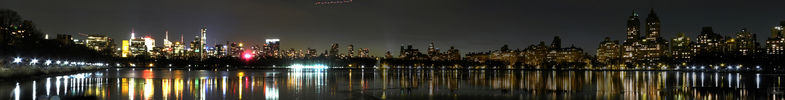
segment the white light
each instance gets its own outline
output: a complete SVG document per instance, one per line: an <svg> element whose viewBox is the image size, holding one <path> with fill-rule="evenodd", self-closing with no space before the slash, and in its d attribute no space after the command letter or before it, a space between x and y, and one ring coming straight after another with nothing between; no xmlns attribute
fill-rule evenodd
<svg viewBox="0 0 785 100"><path fill-rule="evenodd" d="M45 65L48 65L52 63L52 61L50 60L46 60L45 63Z"/></svg>
<svg viewBox="0 0 785 100"><path fill-rule="evenodd" d="M290 66L289 67L289 68L296 69L326 69L329 68L325 65L321 64L307 65L298 64L294 64Z"/></svg>
<svg viewBox="0 0 785 100"><path fill-rule="evenodd" d="M13 63L21 63L22 62L22 58L16 57L18 58L14 58Z"/></svg>
<svg viewBox="0 0 785 100"><path fill-rule="evenodd" d="M36 59L32 59L30 63L33 64L39 63L38 62L38 60Z"/></svg>
<svg viewBox="0 0 785 100"><path fill-rule="evenodd" d="M266 38L265 43L276 42L280 41L280 39L267 39Z"/></svg>

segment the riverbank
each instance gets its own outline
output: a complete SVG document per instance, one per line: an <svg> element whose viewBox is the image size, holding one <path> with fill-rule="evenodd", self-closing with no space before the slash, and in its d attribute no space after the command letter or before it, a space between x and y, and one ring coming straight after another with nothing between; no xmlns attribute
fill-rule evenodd
<svg viewBox="0 0 785 100"><path fill-rule="evenodd" d="M87 66L65 66L51 67L31 66L27 66L24 65L20 66L4 66L0 67L0 81L11 80L18 80L34 78L38 77L42 77L60 75L70 74L89 71L100 70L108 68L109 67Z"/></svg>

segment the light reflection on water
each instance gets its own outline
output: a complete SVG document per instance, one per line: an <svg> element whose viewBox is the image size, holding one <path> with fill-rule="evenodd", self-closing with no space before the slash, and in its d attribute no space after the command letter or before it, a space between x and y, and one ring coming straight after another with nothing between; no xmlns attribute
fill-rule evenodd
<svg viewBox="0 0 785 100"><path fill-rule="evenodd" d="M264 99L270 100L283 99L581 99L585 98L602 99L732 99L736 98L747 99L783 99L781 80L782 75L772 74L746 73L684 72L664 71L532 71L510 70L396 70L361 69L343 70L322 69L314 70L305 69L289 70L200 70L178 69L118 69L59 76L16 82L0 82L0 98L18 100L57 98L83 99L87 98L104 99L185 100L200 99L198 100L245 99L257 100Z"/></svg>

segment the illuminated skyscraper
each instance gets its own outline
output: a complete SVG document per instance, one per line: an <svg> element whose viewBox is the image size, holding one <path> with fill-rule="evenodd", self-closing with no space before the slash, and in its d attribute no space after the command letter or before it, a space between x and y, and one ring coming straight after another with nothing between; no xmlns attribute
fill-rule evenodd
<svg viewBox="0 0 785 100"><path fill-rule="evenodd" d="M145 39L139 38L135 38L130 40L130 47L129 45L130 55L132 56L143 55L147 54L147 49L145 43Z"/></svg>
<svg viewBox="0 0 785 100"><path fill-rule="evenodd" d="M757 43L756 36L757 35L750 32L745 28L745 29L740 30L740 32L736 33L736 37L726 40L726 45L728 45L729 46L725 48L729 51L729 53L736 55L750 55L756 52L757 48L758 48Z"/></svg>
<svg viewBox="0 0 785 100"><path fill-rule="evenodd" d="M170 52L172 47L172 42L169 40L168 35L168 31L165 32L165 37L163 41L163 44L165 51Z"/></svg>
<svg viewBox="0 0 785 100"><path fill-rule="evenodd" d="M679 33L678 35L671 40L670 45L670 51L671 57L675 59L675 61L679 61L686 62L690 60L694 53L692 47L693 49L693 44L690 38L688 37L683 33Z"/></svg>
<svg viewBox="0 0 785 100"><path fill-rule="evenodd" d="M148 36L147 36L142 39L144 39L144 43L146 50L146 52L151 53L153 52L153 48L155 47L155 41L152 37Z"/></svg>
<svg viewBox="0 0 785 100"><path fill-rule="evenodd" d="M205 59L207 55L207 35L206 37L207 30L207 26L203 26L200 31L201 32L199 37L197 38L198 40L197 46L195 46L199 48L195 48L193 45L192 47L195 51L199 51L201 52L197 52L200 58Z"/></svg>
<svg viewBox="0 0 785 100"><path fill-rule="evenodd" d="M279 55L280 47L280 39L265 39L265 44L263 48L263 52L267 54L267 56L277 56Z"/></svg>
<svg viewBox="0 0 785 100"><path fill-rule="evenodd" d="M771 37L766 40L766 54L777 55L785 54L785 21L781 21L780 24L781 25L775 26L771 29Z"/></svg>
<svg viewBox="0 0 785 100"><path fill-rule="evenodd" d="M104 35L88 35L87 39L85 41L85 45L90 48L99 51L110 50L115 47L112 39Z"/></svg>
<svg viewBox="0 0 785 100"><path fill-rule="evenodd" d="M653 9L651 9L651 11L647 17L646 22L646 38L649 39L655 39L660 37L660 21Z"/></svg>
<svg viewBox="0 0 785 100"><path fill-rule="evenodd" d="M642 44L640 48L638 48L638 52L636 56L637 56L639 62L642 62L642 64L651 67L656 67L653 65L662 65L661 60L662 57L665 57L665 52L667 48L667 44L665 40L660 37L660 21L653 9L652 9L647 17L646 24L646 30L647 34L645 39L641 40L640 43ZM663 67L661 66L655 66L658 67Z"/></svg>
<svg viewBox="0 0 785 100"><path fill-rule="evenodd" d="M121 53L122 51L121 57L128 57L130 52L129 50L130 44L129 40L122 40L122 44L121 51L122 49Z"/></svg>
<svg viewBox="0 0 785 100"><path fill-rule="evenodd" d="M597 50L597 61L598 61L603 64L609 65L610 64L618 64L621 58L621 48L618 42L619 41L611 41L609 37L606 37L600 44Z"/></svg>
<svg viewBox="0 0 785 100"><path fill-rule="evenodd" d="M696 40L696 44L694 45L693 50L696 55L701 55L712 54L710 55L720 54L721 51L723 51L722 46L723 43L722 36L716 33L714 33L712 27L703 27L701 32L698 36Z"/></svg>
<svg viewBox="0 0 785 100"><path fill-rule="evenodd" d="M631 63L636 59L636 53L635 53L638 49L640 45L639 41L640 39L640 23L637 11L633 10L633 12L631 16L627 19L626 34L627 38L626 39L622 45L623 52L622 54L622 58L625 63Z"/></svg>

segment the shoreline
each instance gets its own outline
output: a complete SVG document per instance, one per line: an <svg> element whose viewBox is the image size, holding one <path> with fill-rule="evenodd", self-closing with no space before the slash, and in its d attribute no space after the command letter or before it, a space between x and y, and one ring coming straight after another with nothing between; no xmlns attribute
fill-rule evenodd
<svg viewBox="0 0 785 100"><path fill-rule="evenodd" d="M35 79L45 77L64 75L79 73L88 72L106 69L110 67L83 66L75 67L68 66L70 67L41 67L19 66L15 66L13 67L0 67L0 81L19 80L24 80Z"/></svg>

